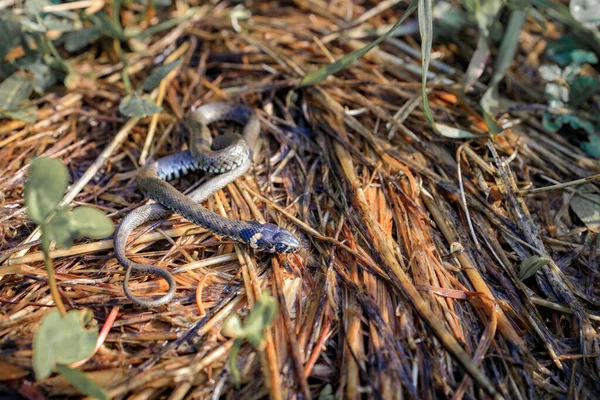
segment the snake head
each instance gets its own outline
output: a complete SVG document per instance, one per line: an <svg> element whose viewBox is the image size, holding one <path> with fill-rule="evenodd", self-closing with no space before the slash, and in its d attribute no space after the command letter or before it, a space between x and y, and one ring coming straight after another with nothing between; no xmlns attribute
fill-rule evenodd
<svg viewBox="0 0 600 400"><path fill-rule="evenodd" d="M258 251L273 253L293 253L300 249L301 245L300 241L290 232L273 224L268 223L262 225L257 233L252 237L250 246Z"/></svg>

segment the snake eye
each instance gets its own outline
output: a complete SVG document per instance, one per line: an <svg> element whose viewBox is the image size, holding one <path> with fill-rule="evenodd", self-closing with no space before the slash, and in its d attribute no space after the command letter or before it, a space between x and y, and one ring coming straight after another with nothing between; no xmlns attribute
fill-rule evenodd
<svg viewBox="0 0 600 400"><path fill-rule="evenodd" d="M287 245L286 245L282 243L276 243L275 248L277 252L285 252L287 249Z"/></svg>

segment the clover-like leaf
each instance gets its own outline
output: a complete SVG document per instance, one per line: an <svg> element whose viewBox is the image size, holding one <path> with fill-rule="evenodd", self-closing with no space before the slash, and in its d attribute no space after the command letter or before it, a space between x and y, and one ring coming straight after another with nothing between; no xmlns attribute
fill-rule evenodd
<svg viewBox="0 0 600 400"><path fill-rule="evenodd" d="M225 320L222 325L221 332L225 337L238 338L242 338L244 334L244 329L243 331L242 323L240 317L236 314L230 314Z"/></svg>
<svg viewBox="0 0 600 400"><path fill-rule="evenodd" d="M8 111L16 110L23 102L23 101L29 97L33 88L34 79L31 75L20 72L15 72L0 84L0 109Z"/></svg>
<svg viewBox="0 0 600 400"><path fill-rule="evenodd" d="M264 291L260 298L248 315L244 324L244 328L245 338L257 349L262 348L264 341L264 330L273 323L277 310L277 300Z"/></svg>
<svg viewBox="0 0 600 400"><path fill-rule="evenodd" d="M85 329L85 322L89 320L89 310L71 310L63 317L56 308L46 315L35 334L33 342L33 368L38 381L46 379L52 372L57 364L70 364L92 356L95 351L98 335L98 328Z"/></svg>
<svg viewBox="0 0 600 400"><path fill-rule="evenodd" d="M225 336L240 339L247 339L255 348L260 349L264 343L264 330L273 323L277 310L277 300L264 291L259 300L250 311L243 324L237 314L230 315L223 323L221 332Z"/></svg>
<svg viewBox="0 0 600 400"><path fill-rule="evenodd" d="M151 91L158 86L163 79L173 70L182 64L182 59L178 59L174 61L160 66L153 70L150 74L144 81L142 85L142 89L147 92Z"/></svg>
<svg viewBox="0 0 600 400"><path fill-rule="evenodd" d="M38 224L42 223L50 213L56 209L63 196L68 184L68 172L66 168L60 161L50 158L38 158L31 163L27 180L25 183L24 196L24 200L29 218Z"/></svg>
<svg viewBox="0 0 600 400"><path fill-rule="evenodd" d="M551 261L550 258L536 255L531 257L530 257L523 261L519 266L519 276L518 274L520 280L524 280L532 276L540 269L546 265Z"/></svg>
<svg viewBox="0 0 600 400"><path fill-rule="evenodd" d="M132 117L136 117L141 118L153 115L160 111L162 108L158 106L155 102L148 98L139 96L136 92L123 98L119 106L119 111L124 115Z"/></svg>
<svg viewBox="0 0 600 400"><path fill-rule="evenodd" d="M91 207L79 207L71 211L64 209L59 209L53 217L43 227L50 240L54 240L56 244L59 248L70 248L75 240L85 237L97 239L103 238L108 236L113 233L114 227L113 222L98 210Z"/></svg>
<svg viewBox="0 0 600 400"><path fill-rule="evenodd" d="M73 230L77 232L78 238L83 237L87 237L95 239L102 239L112 234L114 230L113 222L100 211L92 207L78 207L72 211L71 218L71 226Z"/></svg>
<svg viewBox="0 0 600 400"><path fill-rule="evenodd" d="M59 363L56 367L58 373L65 377L72 385L86 395L90 397L102 400L108 400L109 398L108 394L105 389L89 378L82 372L80 370L71 368Z"/></svg>
<svg viewBox="0 0 600 400"><path fill-rule="evenodd" d="M66 249L71 247L74 241L80 237L77 231L72 228L71 223L71 212L61 207L53 216L42 228L47 234L49 239L54 241L59 248Z"/></svg>

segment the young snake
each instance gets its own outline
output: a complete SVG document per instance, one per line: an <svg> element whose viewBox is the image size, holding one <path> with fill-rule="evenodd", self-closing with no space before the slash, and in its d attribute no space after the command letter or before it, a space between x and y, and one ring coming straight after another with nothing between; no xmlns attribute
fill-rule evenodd
<svg viewBox="0 0 600 400"><path fill-rule="evenodd" d="M115 232L114 241L115 256L126 269L123 285L126 296L135 304L145 307L159 306L170 301L175 293L176 284L170 272L155 266L132 262L125 256L125 246L128 238L133 230L148 221L166 218L175 212L216 234L247 244L256 251L284 253L294 252L300 248L300 242L292 233L273 224L262 224L256 221L241 221L228 219L208 210L199 204L237 178L245 174L251 165L251 153L250 146L254 144L260 131L260 122L255 112L250 108L235 103L215 103L202 106L193 113L187 122L191 132L190 149L167 156L144 167L135 181L145 196L157 202L138 207L124 218ZM162 277L168 282L169 289L167 294L157 299L151 300L141 299L130 292L128 285L131 270ZM217 174L214 178L204 183L188 196L183 195L166 181L197 170ZM209 123L223 120L231 120L243 126L242 135L234 134L219 136L213 139L208 128Z"/></svg>

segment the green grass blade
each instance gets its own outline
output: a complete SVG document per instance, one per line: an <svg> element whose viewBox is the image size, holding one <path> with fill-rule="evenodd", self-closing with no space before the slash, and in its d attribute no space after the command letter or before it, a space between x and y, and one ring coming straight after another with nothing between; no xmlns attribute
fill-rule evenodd
<svg viewBox="0 0 600 400"><path fill-rule="evenodd" d="M109 400L109 396L105 389L89 378L84 373L77 369L70 368L64 365L58 364L57 367L57 372L63 376L75 387L83 393L92 398L103 400Z"/></svg>
<svg viewBox="0 0 600 400"><path fill-rule="evenodd" d="M484 119L490 133L495 134L499 133L503 130L494 120L492 116L492 108L499 106L499 101L496 88L498 83L502 80L515 57L519 42L519 35L528 14L525 10L514 10L510 16L509 21L502 40L494 66L494 72L488 88L481 101L481 105L484 111Z"/></svg>
<svg viewBox="0 0 600 400"><path fill-rule="evenodd" d="M432 46L433 30L432 0L418 0L418 17L421 40L422 76L422 87L423 107L426 119L430 125L435 125L429 104L427 93L427 76L430 60Z"/></svg>
<svg viewBox="0 0 600 400"><path fill-rule="evenodd" d="M413 12L417 7L414 1L413 1L400 20L394 24L390 30L364 47L348 54L336 61L321 68L316 71L307 73L295 87L298 88L315 85L321 82L331 75L335 74L345 68L352 63L363 56L392 34Z"/></svg>

